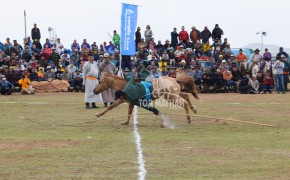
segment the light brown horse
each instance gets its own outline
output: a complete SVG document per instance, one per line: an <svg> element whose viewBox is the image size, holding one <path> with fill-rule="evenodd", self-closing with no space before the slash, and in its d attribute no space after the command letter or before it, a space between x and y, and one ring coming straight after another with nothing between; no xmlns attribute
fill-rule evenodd
<svg viewBox="0 0 290 180"><path fill-rule="evenodd" d="M153 97L156 99L163 97L170 102L172 102L179 106L184 108L186 112L187 116L188 123L190 123L191 119L189 115L189 107L196 114L196 108L192 104L190 100L190 92L198 100L198 96L195 87L193 78L189 76L182 76L178 79L167 77L163 77L153 80L153 87L154 89L152 93ZM94 94L98 94L110 88L114 90L124 90L125 86L127 82L123 77L106 74L102 74L102 78L100 79L99 83L94 90ZM99 117L102 116L110 110L111 110L120 104L129 101L117 99L112 105L107 108L102 112L95 114ZM121 124L128 125L130 120L134 105L129 102L128 117L127 121Z"/></svg>

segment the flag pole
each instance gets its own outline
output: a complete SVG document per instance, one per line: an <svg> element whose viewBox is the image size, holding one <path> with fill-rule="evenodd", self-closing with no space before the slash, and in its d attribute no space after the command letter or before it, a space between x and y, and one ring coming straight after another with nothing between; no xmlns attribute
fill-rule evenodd
<svg viewBox="0 0 290 180"><path fill-rule="evenodd" d="M24 18L25 32L25 38L27 38L27 34L26 23L26 10L24 10Z"/></svg>
<svg viewBox="0 0 290 180"><path fill-rule="evenodd" d="M121 49L121 45L122 43L120 43L120 47L118 48L120 49L119 54L119 67L118 76L120 76L124 77L122 69L122 65L121 67L122 63L122 58ZM120 42L121 42L121 37L122 39L121 34L122 30L121 27L122 29L122 24L120 24ZM123 4L121 1L121 19L122 17L122 11L123 9L122 4Z"/></svg>

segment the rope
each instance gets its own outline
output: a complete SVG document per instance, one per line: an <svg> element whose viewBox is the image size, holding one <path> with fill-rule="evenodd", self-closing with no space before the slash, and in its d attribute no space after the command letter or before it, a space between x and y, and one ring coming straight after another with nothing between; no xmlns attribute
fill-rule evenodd
<svg viewBox="0 0 290 180"><path fill-rule="evenodd" d="M45 123L41 121L37 121L30 119L25 118L25 120L38 124L45 126L68 126L74 127L85 124L94 123L100 120L107 120L111 119L112 120L125 117L132 116L130 115L125 115L121 116L117 116L105 118L97 117L98 119L90 121L86 121L77 123L70 123L72 124L66 123L55 123L53 124ZM175 113L166 113L166 115L179 115L186 116L188 115L192 117L200 117L212 119L230 121L235 122L239 122L241 123L257 125L270 127L274 127L276 128L277 126L269 124L253 122L249 121L238 120L236 119L223 118L208 116L199 115L193 114ZM139 113L138 116L151 115L153 114L150 112L147 113Z"/></svg>

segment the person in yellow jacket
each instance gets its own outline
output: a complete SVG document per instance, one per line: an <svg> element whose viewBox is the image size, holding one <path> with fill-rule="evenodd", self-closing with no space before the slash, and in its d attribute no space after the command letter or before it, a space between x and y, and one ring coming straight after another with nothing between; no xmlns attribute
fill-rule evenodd
<svg viewBox="0 0 290 180"><path fill-rule="evenodd" d="M203 54L208 57L211 57L212 55L212 47L209 43L209 41L207 41L203 46Z"/></svg>
<svg viewBox="0 0 290 180"><path fill-rule="evenodd" d="M22 78L18 81L19 85L21 85L22 88L21 93L22 94L34 94L34 90L30 84L31 83L29 79L24 75L22 75Z"/></svg>

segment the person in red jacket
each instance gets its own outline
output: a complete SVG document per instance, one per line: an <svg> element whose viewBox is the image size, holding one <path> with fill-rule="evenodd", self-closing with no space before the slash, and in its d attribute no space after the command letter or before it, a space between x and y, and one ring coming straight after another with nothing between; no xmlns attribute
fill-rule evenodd
<svg viewBox="0 0 290 180"><path fill-rule="evenodd" d="M184 42L182 43L186 44L186 42L189 38L188 32L184 30L186 29L185 28L183 25L182 28L180 29L182 29L179 33L178 37L179 37L180 42Z"/></svg>

